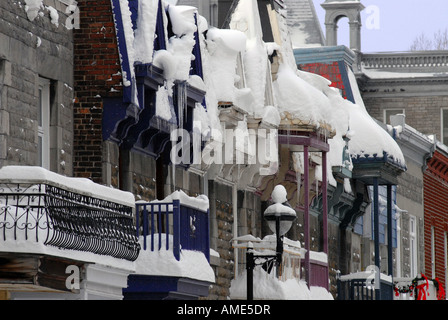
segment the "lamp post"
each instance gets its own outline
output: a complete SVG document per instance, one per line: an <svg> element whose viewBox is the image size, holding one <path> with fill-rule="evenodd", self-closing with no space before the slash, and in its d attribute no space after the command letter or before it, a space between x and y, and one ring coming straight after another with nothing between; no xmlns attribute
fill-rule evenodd
<svg viewBox="0 0 448 320"><path fill-rule="evenodd" d="M281 185L277 185L274 189L271 197L274 203L267 208L264 213L264 217L268 223L270 230L276 234L276 255L255 255L252 248L248 246L246 254L247 286L247 300L253 300L253 270L257 264L257 260L262 260L261 264L268 262L274 262L277 267L282 263L283 245L283 236L288 232L292 225L292 224L296 217L296 212L291 207L287 201L286 195L287 195L286 189Z"/></svg>

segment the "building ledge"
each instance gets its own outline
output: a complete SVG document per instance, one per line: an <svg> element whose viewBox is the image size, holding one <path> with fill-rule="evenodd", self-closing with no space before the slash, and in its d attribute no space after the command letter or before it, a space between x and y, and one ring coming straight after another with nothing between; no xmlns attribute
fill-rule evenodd
<svg viewBox="0 0 448 320"><path fill-rule="evenodd" d="M186 278L163 276L137 275L130 275L128 281L128 287L123 290L124 300L195 300L199 298L208 296L209 292L210 282L197 280Z"/></svg>

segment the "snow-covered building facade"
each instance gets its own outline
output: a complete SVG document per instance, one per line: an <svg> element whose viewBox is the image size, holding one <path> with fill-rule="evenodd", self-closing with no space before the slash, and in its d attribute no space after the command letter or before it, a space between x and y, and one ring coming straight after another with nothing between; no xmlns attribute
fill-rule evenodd
<svg viewBox="0 0 448 320"><path fill-rule="evenodd" d="M410 234L418 235L419 245L410 247L411 256L400 260L409 262L407 266L403 264L403 273L413 277L423 273L431 279L438 278L446 291L446 257L443 219L433 219L434 215L432 203L437 202L439 197L444 195L445 191L442 185L436 184L437 188L433 185L434 169L443 171L443 165L436 169L432 166L447 155L443 151L434 153L434 150L443 150L442 144L446 145L446 117L448 104L447 87L447 65L448 51L411 51L403 52L361 53L360 58L360 69L358 80L367 109L371 115L386 125L393 125L392 120L396 115L400 115L403 119L397 122L399 126L404 122L418 132L431 138L432 144L431 150L427 152L423 165L419 165L423 175L418 174L414 169L413 176L403 175L402 187L397 187L397 196L407 199L413 194L414 204L419 201L418 207L406 208L401 226ZM425 191L423 196L419 189L416 194L415 184ZM443 174L437 173L436 176L443 180ZM446 217L448 213L444 212L439 215ZM421 243L425 242L424 249Z"/></svg>
<svg viewBox="0 0 448 320"><path fill-rule="evenodd" d="M314 47L324 39L314 19L311 1L250 0L232 1L103 0L95 2L80 0L66 11L63 0L7 3L8 10L18 14L27 26L18 39L36 38L22 52L53 53L50 63L62 68L44 68L40 59L30 67L33 79L50 78L49 100L51 105L49 168L28 156L13 157L22 150L13 143L25 143L27 135L11 124L36 111L17 114L4 106L19 105L36 109L37 97L47 97L46 89L34 90L34 103L12 104L18 92L30 84L13 79L14 72L28 64L1 47L2 95L1 122L9 125L9 131L0 131L0 148L0 180L5 186L0 193L3 217L14 220L12 224L3 223L3 253L8 249L9 268L16 268L14 257L50 266L48 257L58 257L58 270L73 264L80 272L81 289L67 288L68 274L44 272L41 278L47 281L30 284L32 290L26 294L13 293L18 288L4 287L6 298L62 297L69 299L107 298L142 299L245 299L245 251L250 242L263 250L271 251L270 232L262 214L271 202L272 189L279 184L285 186L288 202L298 215L286 237L281 278L260 268L255 275L260 289L254 288L255 298L284 299L338 298L338 281L375 264L387 275L391 274L391 262L398 251L389 242L397 237L390 221L383 223L383 211L386 219L398 214L406 219L407 201L394 191L411 158L416 157L411 165L412 177L432 144L407 126L382 127L366 111L351 65L355 59L353 51L343 47ZM33 205L17 201L17 192L24 192L26 199L52 201L61 193L70 197L64 205L75 221L58 221L62 214L56 202ZM15 235L20 229L26 239L36 239L32 255L27 256L4 245L19 240ZM91 233L68 237L67 224L80 231L105 223L110 233L100 239ZM35 33L36 25L63 35L52 43L40 33ZM28 216L37 223L23 229L15 226ZM291 27L291 8L300 10L295 26ZM34 144L39 145L41 128L35 128ZM10 51L20 42L9 35ZM113 283L99 281L108 271ZM220 12L220 2L225 2L226 13ZM73 25L62 25L61 21L73 21ZM307 48L296 49L302 41ZM53 224L44 226L44 217ZM83 224L77 226L81 212ZM29 118L30 125L38 119Z"/></svg>
<svg viewBox="0 0 448 320"><path fill-rule="evenodd" d="M108 188L86 179L73 178L74 138L74 122L73 113L74 87L73 71L74 47L73 28L79 27L77 6L71 6L71 1L3 1L0 5L0 93L1 97L0 118L0 228L1 232L0 249L0 299L122 299L128 275L136 270L133 261L138 257L139 245L134 229L134 198L132 194Z"/></svg>
<svg viewBox="0 0 448 320"><path fill-rule="evenodd" d="M231 298L231 282L238 279L241 257L233 239L246 234L262 238L267 232L261 215L269 202L270 193L275 185L282 184L288 189L288 200L300 213L300 218L306 226L298 222L289 235L297 239L303 234L305 273L308 284L328 288L328 254L326 223L316 232L323 245L312 246L310 203L316 194L325 193L327 182L327 165L350 168L350 160L343 156L346 145L345 135L349 127L345 101L322 77L303 72L298 72L288 37L282 1L269 2L251 1L234 2L227 21L228 29L212 28L194 7L160 1L145 2L117 0L96 9L105 9L101 17L82 8L86 5L79 1L81 17L92 25L75 32L75 115L79 120L75 134L89 127L89 135L75 138L80 152L74 167L75 174L131 192L137 199L137 226L149 238L136 262L139 272L129 277L129 287L124 290L125 299L175 297L190 294L167 288L169 284L189 279L187 287L201 291L211 285L209 298ZM153 231L147 231L154 207L161 208L160 201L168 201L165 214L174 209L173 195L181 191L188 199L197 197L208 199L209 229L210 248L201 248L204 256L216 275L213 280L206 271L198 278L170 273L169 268L139 268L140 258L157 246L175 251L175 223L168 219L157 228L173 231L172 238L154 240ZM101 53L83 54L93 47L110 53L111 60L104 60ZM200 231L194 223L181 226L180 233L193 230ZM110 24L104 25L106 17L113 20L117 32L111 36ZM166 292L153 292L157 281L164 283ZM340 114L332 114L331 104L341 104ZM103 29L105 41L91 42ZM103 65L101 75L91 64ZM320 276L313 278L313 269L319 270ZM97 79L91 85L82 79ZM99 162L88 162L89 156ZM336 151L330 155L331 144ZM311 252L322 253L320 258ZM177 243L185 249L187 244ZM303 104L296 103L305 98Z"/></svg>
<svg viewBox="0 0 448 320"><path fill-rule="evenodd" d="M410 279L420 277L420 274L431 274L432 278L439 277L443 286L446 275L442 272L434 273L436 260L428 258L431 252L436 252L437 244L431 247L430 243L435 243L428 228L428 215L431 216L429 203L433 203L442 192L427 185L427 174L431 175L434 168L428 170L431 159L443 138L444 126L443 113L446 106L446 73L446 52L439 51L427 52L400 52L362 53L360 28L361 24L360 13L364 8L361 1L340 1L326 0L322 5L326 12L325 22L326 30L326 40L323 44L337 46L336 30L340 17L348 17L350 27L350 48L353 53L352 68L355 74L361 96L369 113L378 123L392 134L402 150L406 160L407 170L398 177L398 185L393 189L394 207L393 234L394 276L398 279L402 277ZM332 73L331 69L338 66L318 66L311 64L304 70L314 69L327 77ZM443 238L443 226L438 222L430 224L436 232L439 239ZM342 90L340 78L332 78L337 87ZM438 270L443 270L443 258L438 258ZM445 256L440 244L437 256ZM364 229L364 235L368 237L372 232ZM365 250L361 260L368 261ZM310 47L309 43L304 43L298 47ZM344 92L349 100L351 92ZM428 186L434 193L428 192ZM442 158L443 152L437 154ZM355 230L360 228L359 223Z"/></svg>

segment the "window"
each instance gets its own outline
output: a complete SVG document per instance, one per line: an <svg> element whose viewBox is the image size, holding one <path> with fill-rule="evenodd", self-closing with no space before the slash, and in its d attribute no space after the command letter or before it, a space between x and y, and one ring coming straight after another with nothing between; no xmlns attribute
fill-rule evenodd
<svg viewBox="0 0 448 320"><path fill-rule="evenodd" d="M448 260L447 262L448 254L448 234L445 230L444 235L444 260L445 266L444 264L445 272L445 287L448 283Z"/></svg>
<svg viewBox="0 0 448 320"><path fill-rule="evenodd" d="M402 238L401 234L402 222L402 216L397 214L396 216L396 220L397 232L396 230L397 236L397 244L395 256L397 274L394 276L399 277L403 276L402 275L402 267L403 269L401 256L402 252Z"/></svg>
<svg viewBox="0 0 448 320"><path fill-rule="evenodd" d="M415 216L410 216L409 224L409 228L410 258L410 276L413 277L417 276L417 231L416 220Z"/></svg>
<svg viewBox="0 0 448 320"><path fill-rule="evenodd" d="M50 81L41 77L39 80L39 95L38 118L38 165L46 169L50 169Z"/></svg>
<svg viewBox="0 0 448 320"><path fill-rule="evenodd" d="M378 189L378 195L379 199L378 207L379 223L378 227L379 237L379 244L388 244L387 239L387 186L380 185ZM396 209L396 186L392 186L392 227L391 225L392 231L392 247L397 249L397 230ZM374 220L373 192L373 186L369 186L369 190L371 197L372 201L371 210L371 232L372 240L374 240L374 234L375 236L374 227L375 227Z"/></svg>
<svg viewBox="0 0 448 320"><path fill-rule="evenodd" d="M435 277L435 230L434 226L431 226L431 271L432 277Z"/></svg>
<svg viewBox="0 0 448 320"><path fill-rule="evenodd" d="M441 137L442 143L447 144L448 142L448 108L442 108L441 111Z"/></svg>
<svg viewBox="0 0 448 320"><path fill-rule="evenodd" d="M379 201L378 205L379 215L378 214L379 222L379 244L388 244L387 239L387 187L380 185L378 189L378 193ZM373 193L373 186L369 186L368 189L369 195L372 202L370 209L370 217L366 214L364 220L364 216L359 217L354 224L354 233L362 235L365 237L369 237L374 241L374 216ZM396 206L396 186L392 186L392 247L397 248L398 244L397 235L398 227L397 229Z"/></svg>
<svg viewBox="0 0 448 320"><path fill-rule="evenodd" d="M405 110L403 109L394 108L392 109L384 109L383 120L384 123L386 124L390 124L391 122L391 116L393 116L399 114L405 114Z"/></svg>

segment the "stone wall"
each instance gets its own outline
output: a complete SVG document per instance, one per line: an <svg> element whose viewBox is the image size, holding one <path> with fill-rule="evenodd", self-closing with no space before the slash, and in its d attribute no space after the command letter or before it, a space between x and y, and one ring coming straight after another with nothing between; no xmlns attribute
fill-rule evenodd
<svg viewBox="0 0 448 320"><path fill-rule="evenodd" d="M367 96L367 94L362 97L369 113L372 117L380 121L384 121L384 109L404 109L406 117L406 124L426 135L431 135L435 134L437 139L441 141L441 108L448 108L448 96L437 95L435 96L406 96L382 97L378 97L372 94Z"/></svg>
<svg viewBox="0 0 448 320"><path fill-rule="evenodd" d="M400 224L400 237L397 241L401 241L400 259L401 265L396 267L401 269L401 275L407 277L416 276L411 274L410 261L410 247L410 218L414 216L417 227L417 253L417 270L422 270L419 272L424 272L424 250L423 241L424 237L423 230L419 230L423 224L424 211L423 190L423 175L422 168L418 165L414 164L410 159L407 163L407 171L403 173L398 177L397 194L397 206L402 210L398 214L398 220ZM396 271L394 274L398 274Z"/></svg>
<svg viewBox="0 0 448 320"><path fill-rule="evenodd" d="M210 289L210 294L208 298L212 300L222 299L224 300L228 298L231 281L234 277L234 252L232 247L233 229L234 217L233 213L232 186L219 183L215 181L209 181L210 220L210 247L219 254L219 258L213 267L215 272L216 282Z"/></svg>
<svg viewBox="0 0 448 320"><path fill-rule="evenodd" d="M57 0L44 0L44 7L27 7L20 1L1 1L0 7L0 167L6 165L39 165L38 140L39 78L44 78L50 81L50 159L49 170L66 175L72 175L73 142L73 39L72 30L67 28L65 22L67 18L65 5Z"/></svg>

